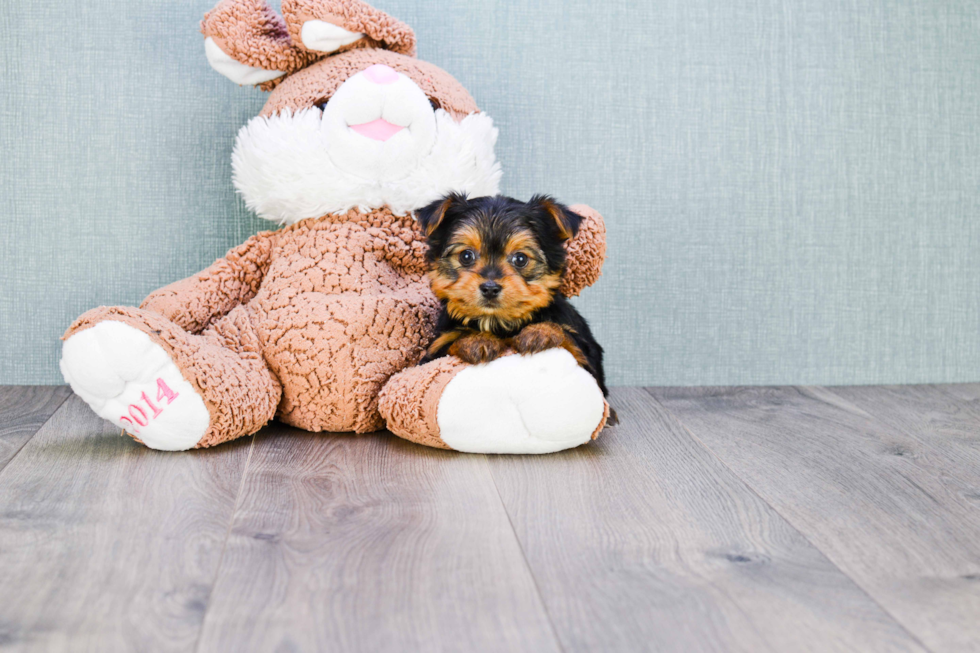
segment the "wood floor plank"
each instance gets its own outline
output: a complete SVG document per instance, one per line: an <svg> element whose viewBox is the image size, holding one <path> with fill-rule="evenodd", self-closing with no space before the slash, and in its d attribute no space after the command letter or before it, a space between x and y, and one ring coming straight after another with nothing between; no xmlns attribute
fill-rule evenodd
<svg viewBox="0 0 980 653"><path fill-rule="evenodd" d="M490 457L493 475L565 651L884 651L923 650L918 643L843 573L692 437L647 392L615 388L612 400L622 423L588 446L546 457Z"/></svg>
<svg viewBox="0 0 980 653"><path fill-rule="evenodd" d="M0 386L0 470L2 470L24 445L64 402L71 393L67 386Z"/></svg>
<svg viewBox="0 0 980 653"><path fill-rule="evenodd" d="M965 498L980 508L980 394L970 397L972 386L907 385L903 386L855 386L814 389L815 392L831 392L853 404L890 428L901 432L934 449L939 448L946 456L955 458L956 467L945 465L944 473L960 473L966 478Z"/></svg>
<svg viewBox="0 0 980 653"><path fill-rule="evenodd" d="M324 651L557 651L557 643L490 476L485 456L453 453L417 446L383 433L361 436L315 434L281 427L259 434L206 620L199 650Z"/></svg>
<svg viewBox="0 0 980 653"><path fill-rule="evenodd" d="M963 461L940 447L933 447L879 421L833 393L821 389L787 388L654 388L649 391L702 442L924 644L936 652L980 650L980 511L963 498L970 482L962 476Z"/></svg>
<svg viewBox="0 0 980 653"><path fill-rule="evenodd" d="M972 414L977 414L980 410L980 383L959 383L955 384L944 384L933 386L967 404Z"/></svg>
<svg viewBox="0 0 980 653"><path fill-rule="evenodd" d="M251 438L209 450L178 453L152 451L130 439L92 413L82 401L72 395L0 475L0 641L5 649L32 651L192 651L199 632L246 462Z"/></svg>

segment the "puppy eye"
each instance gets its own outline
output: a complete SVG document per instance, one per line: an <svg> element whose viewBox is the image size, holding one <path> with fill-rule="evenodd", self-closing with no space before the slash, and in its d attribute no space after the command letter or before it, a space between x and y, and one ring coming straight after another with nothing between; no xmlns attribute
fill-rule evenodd
<svg viewBox="0 0 980 653"><path fill-rule="evenodd" d="M329 99L327 99L317 103L314 105L322 111L326 111L325 110L329 101Z"/></svg>
<svg viewBox="0 0 980 653"><path fill-rule="evenodd" d="M471 265L475 262L476 256L474 252L469 249L467 249L459 254L458 259L460 264L467 267Z"/></svg>
<svg viewBox="0 0 980 653"><path fill-rule="evenodd" d="M442 107L441 106L439 102L433 98L428 98L429 100L430 105L434 111L438 110Z"/></svg>
<svg viewBox="0 0 980 653"><path fill-rule="evenodd" d="M521 269L527 266L529 262L529 259L527 255L521 252L517 252L512 257L512 264L517 268Z"/></svg>

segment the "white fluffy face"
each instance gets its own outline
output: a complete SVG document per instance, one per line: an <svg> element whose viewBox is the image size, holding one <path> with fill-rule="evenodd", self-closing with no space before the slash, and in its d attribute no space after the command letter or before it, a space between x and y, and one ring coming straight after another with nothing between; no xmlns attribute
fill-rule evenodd
<svg viewBox="0 0 980 653"><path fill-rule="evenodd" d="M253 119L239 131L233 155L234 183L250 208L261 217L285 224L356 208L368 210L386 206L399 215L419 208L453 190L476 196L497 194L501 172L494 154L497 131L488 115L472 114L458 123L446 111L433 109L423 91L409 78L385 66L373 66L341 84L323 111L317 107Z"/></svg>

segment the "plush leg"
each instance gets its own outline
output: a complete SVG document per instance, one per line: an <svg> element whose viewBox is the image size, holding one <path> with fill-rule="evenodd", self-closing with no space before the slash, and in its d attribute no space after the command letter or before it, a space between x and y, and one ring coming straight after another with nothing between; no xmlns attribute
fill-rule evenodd
<svg viewBox="0 0 980 653"><path fill-rule="evenodd" d="M553 349L531 355L508 355L486 364L471 366L449 356L406 370L391 378L382 391L379 406L389 429L398 436L425 445L476 453L548 453L579 446L598 436L608 415L608 407L593 377L578 365L572 355L563 349Z"/></svg>
<svg viewBox="0 0 980 653"><path fill-rule="evenodd" d="M153 449L178 450L210 446L256 432L274 416L282 390L259 352L259 345L245 307L236 308L201 335L190 334L157 313L136 308L102 307L83 314L65 333L61 370L74 391L99 415L124 429L135 438Z"/></svg>

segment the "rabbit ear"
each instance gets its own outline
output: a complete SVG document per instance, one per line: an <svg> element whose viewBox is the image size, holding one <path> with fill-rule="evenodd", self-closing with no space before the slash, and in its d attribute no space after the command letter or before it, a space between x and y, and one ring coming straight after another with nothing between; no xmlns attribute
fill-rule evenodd
<svg viewBox="0 0 980 653"><path fill-rule="evenodd" d="M359 47L371 47L387 49L401 54L415 56L416 44L414 32L405 24L360 0L282 0L282 11L292 40L298 47L322 55Z"/></svg>
<svg viewBox="0 0 980 653"><path fill-rule="evenodd" d="M206 14L201 24L201 31L205 37L205 52L209 62L215 70L239 84L255 84L269 91L277 79L306 66L318 57L293 45L285 21L263 0L222 0L214 9Z"/></svg>

